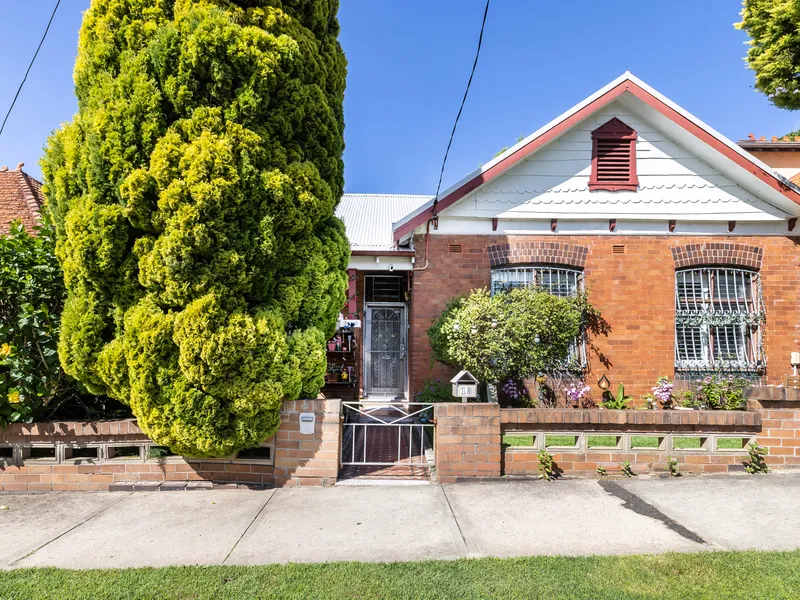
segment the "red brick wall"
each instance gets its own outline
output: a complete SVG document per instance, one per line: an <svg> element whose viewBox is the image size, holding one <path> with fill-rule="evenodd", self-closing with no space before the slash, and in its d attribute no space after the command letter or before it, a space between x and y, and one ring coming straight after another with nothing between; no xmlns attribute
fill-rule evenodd
<svg viewBox="0 0 800 600"><path fill-rule="evenodd" d="M682 473L724 473L744 470L744 463L750 459L746 448L734 450L715 448L714 438L729 437L752 440L770 449L766 462L774 469L800 468L800 389L759 387L748 390L748 411L679 411L547 409L501 409L495 404L436 404L436 465L439 481L446 483L462 479L500 476L539 476L538 450L547 446L543 438L549 435L575 435L580 440L574 449L550 448L558 473L568 476L597 477L597 467L604 467L609 475L621 475L621 462L628 460L635 474L668 471L668 459L674 456ZM699 449L668 449L667 440L673 435L705 438L704 448ZM508 433L535 437L534 446L501 448L502 436ZM618 448L590 448L585 437L594 435L604 436L617 435L620 443ZM639 435L662 438L662 448L635 448L626 436Z"/></svg>
<svg viewBox="0 0 800 600"><path fill-rule="evenodd" d="M778 384L787 372L789 353L800 349L800 237L765 237L639 236L619 235L597 236L484 236L430 235L428 270L414 273L410 323L410 386L413 394L429 378L450 378L452 372L439 364L432 367L426 331L451 297L490 284L490 258L486 248L491 245L536 242L556 242L588 247L585 273L590 299L613 329L609 336L595 340L598 349L612 364L607 370L599 361L597 353L589 353L589 380L592 387L601 374L607 373L614 389L619 382L626 384L626 393L640 395L648 392L659 376L674 376L674 264L672 248L692 244L727 242L755 246L763 249L762 277L763 297L767 318L764 334L764 346L768 362L766 383ZM424 264L425 236L416 236L417 265ZM612 254L613 245L625 245L625 254ZM450 244L460 244L463 252L450 254Z"/></svg>
<svg viewBox="0 0 800 600"><path fill-rule="evenodd" d="M496 404L472 403L461 404L436 404L435 409L436 426L435 431L436 467L439 483L450 483L461 477L500 477L501 446L500 407Z"/></svg>
<svg viewBox="0 0 800 600"><path fill-rule="evenodd" d="M587 440L579 442L575 449L550 448L558 473L571 476L597 476L597 467L605 468L608 474L621 475L621 462L628 460L635 474L666 471L669 457L675 458L682 473L720 473L744 470L742 462L748 459L747 449L715 451L712 437L719 435L751 440L762 432L762 414L758 411L689 411L542 409L502 409L501 420L504 434L515 433L543 438L549 435L583 435ZM538 475L538 449L546 446L545 440L537 439L535 447L506 447L503 456L503 474L508 475ZM704 448L696 450L668 450L667 441L670 434L686 435L705 439ZM636 448L620 434L640 435L661 438L662 448ZM618 435L619 448L590 448L587 443L590 436L607 436L613 434Z"/></svg>
<svg viewBox="0 0 800 600"><path fill-rule="evenodd" d="M274 444L273 465L266 461L239 459L212 460L169 457L159 460L108 460L107 444L144 446L144 457L151 442L137 426L134 420L88 423L67 422L35 424L14 424L0 431L0 446L22 449L35 444L57 446L55 460L28 460L21 458L0 462L0 491L67 491L123 489L149 489L186 484L190 487L217 484L273 485L277 487L308 485L329 485L335 483L338 474L340 435L340 400L287 401L281 414L282 424L274 439L267 440L266 445ZM63 448L74 443L102 446L99 460L65 460ZM299 415L303 411L317 414L314 435L302 435L299 431Z"/></svg>

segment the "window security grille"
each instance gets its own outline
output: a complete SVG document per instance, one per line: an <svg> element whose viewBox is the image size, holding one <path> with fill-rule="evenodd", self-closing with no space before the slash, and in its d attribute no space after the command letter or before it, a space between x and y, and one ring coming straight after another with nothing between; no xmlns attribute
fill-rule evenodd
<svg viewBox="0 0 800 600"><path fill-rule="evenodd" d="M575 297L583 290L584 284L583 272L578 270L543 266L520 267L493 269L491 275L491 294L496 294L516 288L535 286L558 297ZM580 335L573 343L567 363L582 368L586 366L585 340Z"/></svg>
<svg viewBox="0 0 800 600"><path fill-rule="evenodd" d="M760 278L758 273L739 269L711 268L698 268L676 271L676 294L675 365L676 371L728 371L746 374L761 373L765 367L761 326L765 316L761 296Z"/></svg>
<svg viewBox="0 0 800 600"><path fill-rule="evenodd" d="M404 300L405 279L401 276L366 275L365 278L365 302L400 302Z"/></svg>
<svg viewBox="0 0 800 600"><path fill-rule="evenodd" d="M520 267L518 268L510 268L496 269L492 271L492 293L533 285L557 296L564 297L576 297L583 286L583 272L570 269L543 267Z"/></svg>

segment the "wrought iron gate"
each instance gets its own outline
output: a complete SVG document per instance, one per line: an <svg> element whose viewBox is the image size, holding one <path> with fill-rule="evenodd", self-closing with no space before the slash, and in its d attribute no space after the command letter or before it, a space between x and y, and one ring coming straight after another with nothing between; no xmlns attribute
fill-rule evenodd
<svg viewBox="0 0 800 600"><path fill-rule="evenodd" d="M420 403L342 402L344 421L342 436L342 465L408 465L427 466L432 455L434 441L433 405Z"/></svg>
<svg viewBox="0 0 800 600"><path fill-rule="evenodd" d="M365 390L367 394L397 396L405 393L406 383L406 369L407 325L405 304L372 304L366 307L365 340L365 369L366 383Z"/></svg>

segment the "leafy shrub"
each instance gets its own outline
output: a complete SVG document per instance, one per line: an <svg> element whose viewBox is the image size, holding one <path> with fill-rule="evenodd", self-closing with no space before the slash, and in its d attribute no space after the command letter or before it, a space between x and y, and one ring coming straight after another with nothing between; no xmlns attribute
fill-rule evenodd
<svg viewBox="0 0 800 600"><path fill-rule="evenodd" d="M634 476L635 474L632 469L630 461L626 459L621 463L620 470L624 476L629 478Z"/></svg>
<svg viewBox="0 0 800 600"><path fill-rule="evenodd" d="M558 475L553 455L545 449L539 451L537 456L538 460L539 479L543 479L547 481L553 481Z"/></svg>
<svg viewBox="0 0 800 600"><path fill-rule="evenodd" d="M343 190L343 101L346 61L338 41L337 1L274 2L94 0L84 15L74 75L79 114L49 139L42 165L67 291L58 350L63 369L95 393L108 394L130 405L142 429L159 444L184 455L222 457L256 446L277 430L282 400L315 395L323 384L326 365L324 344L333 334L346 295L349 248L343 225L333 214Z"/></svg>
<svg viewBox="0 0 800 600"><path fill-rule="evenodd" d="M769 473L770 469L767 464L765 458L769 453L769 448L760 445L756 443L750 443L748 446L749 461L745 461L744 465L747 472L751 474L764 473Z"/></svg>
<svg viewBox="0 0 800 600"><path fill-rule="evenodd" d="M444 382L440 379L426 381L422 387L415 395L415 401L421 403L442 403L459 401L452 396L452 388L450 383Z"/></svg>
<svg viewBox="0 0 800 600"><path fill-rule="evenodd" d="M0 327L0 423L33 420L55 398L71 389L60 367L57 354L57 337L64 292L61 270L55 257L52 228L46 222L38 230L38 235L30 235L19 222L13 224L8 235L0 237Z"/></svg>
<svg viewBox="0 0 800 600"><path fill-rule="evenodd" d="M702 406L691 390L684 390L682 391L673 393L673 406L678 406L688 408L699 408Z"/></svg>
<svg viewBox="0 0 800 600"><path fill-rule="evenodd" d="M55 244L52 226L46 217L33 233L28 233L20 223L13 223L8 234L0 237L0 370L0 426L12 422L28 422L62 416L69 418L92 418L128 415L115 402L86 395L78 383L65 375L58 360L57 344L64 293L62 272L55 256Z"/></svg>
<svg viewBox="0 0 800 600"><path fill-rule="evenodd" d="M603 394L602 407L606 409L620 410L629 409L633 398L624 394L624 385L620 382L618 389L617 395L613 396L607 389Z"/></svg>
<svg viewBox="0 0 800 600"><path fill-rule="evenodd" d="M574 298L561 298L533 287L515 289L492 296L486 289L475 290L468 296L452 300L427 332L436 360L469 371L480 380L486 382L497 382L509 379L520 380L540 371L567 366L571 344L581 331L584 314L591 309L585 296Z"/></svg>
<svg viewBox="0 0 800 600"><path fill-rule="evenodd" d="M714 410L743 410L746 406L746 400L744 396L744 389L751 384L748 380L730 375L713 374L705 377L698 384L696 395L697 401L706 408Z"/></svg>

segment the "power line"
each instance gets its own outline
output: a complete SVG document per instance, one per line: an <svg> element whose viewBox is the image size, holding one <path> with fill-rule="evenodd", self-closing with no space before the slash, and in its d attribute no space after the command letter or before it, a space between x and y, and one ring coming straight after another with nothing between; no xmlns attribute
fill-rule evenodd
<svg viewBox="0 0 800 600"><path fill-rule="evenodd" d="M484 12L475 56L471 71L460 107L455 120L444 157L437 186L436 194L434 198L432 214L436 217L436 210L444 171L449 153L457 127L462 112L469 92L480 54L485 25L489 8L490 0L487 0Z"/></svg>
<svg viewBox="0 0 800 600"><path fill-rule="evenodd" d="M61 0L57 0L43 35L35 52L26 71L22 81L17 91L0 128L0 134L1 136L7 121L12 111L34 63L43 44L47 36L57 10L60 4Z"/></svg>

